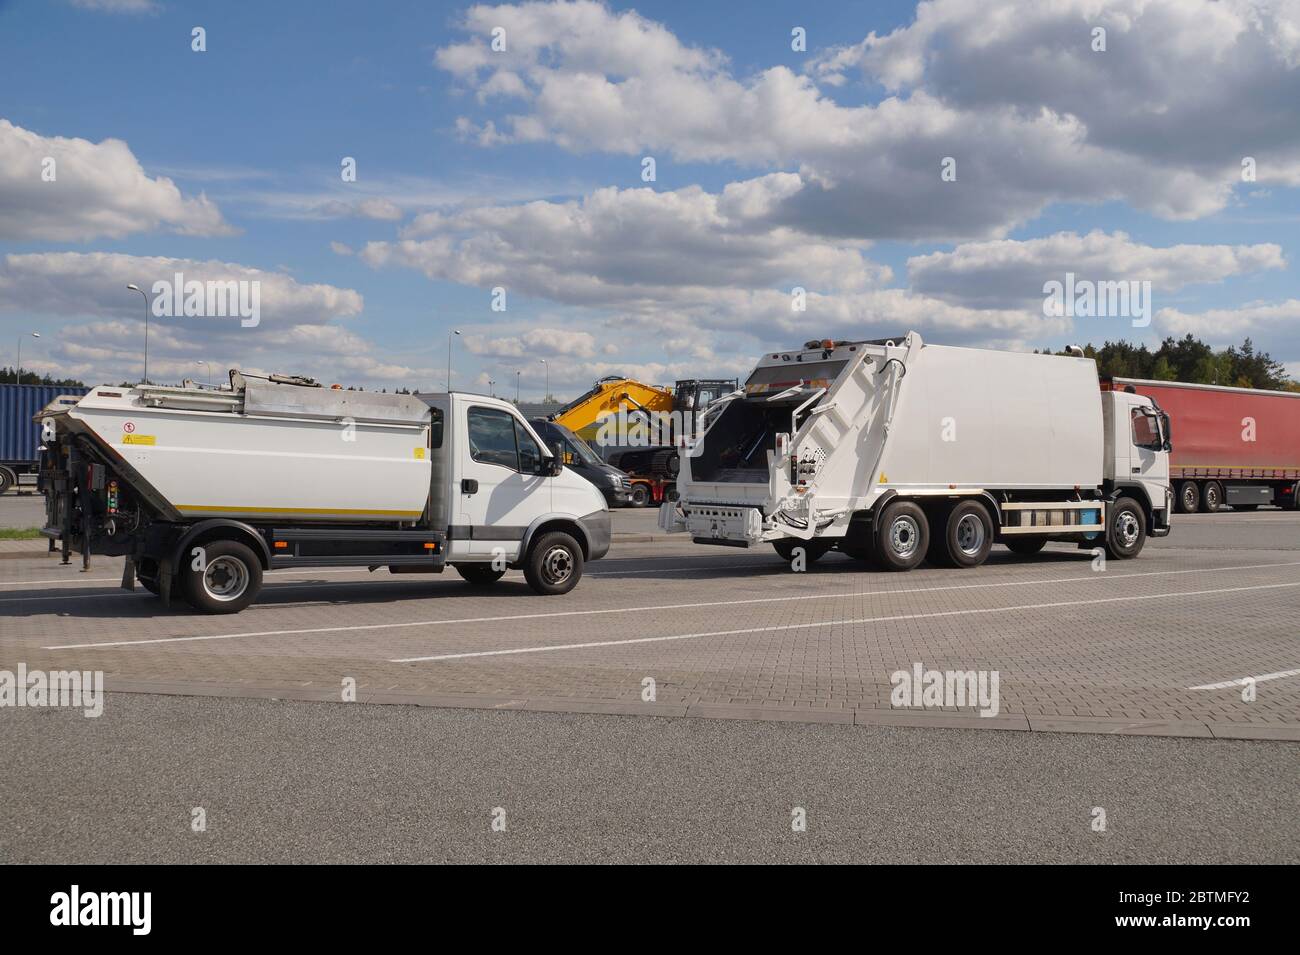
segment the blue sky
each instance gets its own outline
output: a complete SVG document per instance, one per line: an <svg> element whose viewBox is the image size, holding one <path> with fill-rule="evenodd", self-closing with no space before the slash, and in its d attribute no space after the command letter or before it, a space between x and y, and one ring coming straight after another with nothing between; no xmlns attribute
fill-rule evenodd
<svg viewBox="0 0 1300 955"><path fill-rule="evenodd" d="M741 373L763 349L813 336L872 337L918 326L928 340L1019 348L1122 337L1150 342L1189 331L1221 345L1249 335L1300 374L1295 236L1300 235L1300 130L1293 6L1179 3L1089 5L947 2L918 16L913 3L751 3L738 13L716 4L658 3L471 8L447 3L185 3L168 0L0 1L0 228L0 364L10 364L14 337L39 328L44 339L24 347L24 366L96 380L136 376L141 302L123 286L171 274L158 259L179 259L205 278L233 265L264 275L264 323L253 330L205 319L161 318L150 347L155 377L190 375L197 359L263 371L295 371L367 386L441 386L449 327L461 328L454 363L459 388L523 379L524 395L540 395L545 357L556 394L574 393L598 375L620 370L656 379ZM1043 316L1041 285L1071 269L1084 278L1153 281L1154 322L1140 329L1123 317L1064 320ZM60 158L60 179L41 183L33 164L47 154ZM1258 181L1232 182L1241 156L1258 157ZM943 156L956 156L958 176L947 192L937 173ZM508 51L488 50L491 25L506 24ZM811 292L807 313L787 307L794 285ZM1090 29L1107 28L1108 50L1089 50ZM507 311L491 311L491 288L507 288ZM357 159L357 182L341 181L340 160ZM807 51L791 50L791 28L806 29ZM642 181L642 157L655 157L656 181ZM207 51L191 50L193 27L205 28ZM127 153L102 151L105 140L121 140Z"/></svg>

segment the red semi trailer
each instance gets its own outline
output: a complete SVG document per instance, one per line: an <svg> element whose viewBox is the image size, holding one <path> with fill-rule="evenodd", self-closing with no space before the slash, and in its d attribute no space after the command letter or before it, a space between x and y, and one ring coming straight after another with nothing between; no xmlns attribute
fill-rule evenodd
<svg viewBox="0 0 1300 955"><path fill-rule="evenodd" d="M1297 506L1300 477L1300 393L1137 379L1110 378L1101 380L1103 390L1131 390L1154 399L1171 418L1170 480L1179 512L1215 511L1228 504L1236 510L1252 510L1261 505L1273 504L1291 509Z"/></svg>

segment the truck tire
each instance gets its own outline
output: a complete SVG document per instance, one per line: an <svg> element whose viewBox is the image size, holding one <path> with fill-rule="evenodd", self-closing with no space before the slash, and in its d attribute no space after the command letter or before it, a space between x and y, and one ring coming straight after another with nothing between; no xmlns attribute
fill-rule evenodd
<svg viewBox="0 0 1300 955"><path fill-rule="evenodd" d="M12 487L16 486L18 482L16 473L5 467L0 467L0 495L4 494Z"/></svg>
<svg viewBox="0 0 1300 955"><path fill-rule="evenodd" d="M631 491L630 502L630 506L641 508L649 505L653 496L648 485L641 483L633 484Z"/></svg>
<svg viewBox="0 0 1300 955"><path fill-rule="evenodd" d="M203 571L196 571L187 562L180 571L182 580L181 591L188 603L200 612L214 614L229 614L239 612L254 601L261 589L263 574L261 564L254 552L244 544L235 541L215 540L203 545L207 562Z"/></svg>
<svg viewBox="0 0 1300 955"><path fill-rule="evenodd" d="M582 550L577 541L569 534L557 531L546 533L532 543L524 564L525 577L532 589L540 595L558 595L566 593L573 589L581 578L584 562Z"/></svg>
<svg viewBox="0 0 1300 955"><path fill-rule="evenodd" d="M1194 513L1198 511L1201 492L1195 482L1185 481L1179 486L1178 497L1179 512L1184 513Z"/></svg>
<svg viewBox="0 0 1300 955"><path fill-rule="evenodd" d="M486 586L496 583L504 575L505 571L495 569L491 563L458 563L453 566L462 578L472 586Z"/></svg>
<svg viewBox="0 0 1300 955"><path fill-rule="evenodd" d="M1203 510L1208 513L1212 513L1221 509L1223 505L1223 487L1218 481L1209 481L1202 486L1201 501Z"/></svg>
<svg viewBox="0 0 1300 955"><path fill-rule="evenodd" d="M929 545L929 525L924 511L914 502L896 500L886 506L876 526L874 562L882 569L892 571L906 571L914 568L924 559Z"/></svg>
<svg viewBox="0 0 1300 955"><path fill-rule="evenodd" d="M1105 542L1106 553L1113 559L1130 559L1139 555L1144 545L1146 534L1146 517L1140 505L1132 498L1119 498L1109 509Z"/></svg>
<svg viewBox="0 0 1300 955"><path fill-rule="evenodd" d="M993 533L992 521L985 507L974 501L960 501L943 515L941 533L933 533L928 554L931 563L941 566L957 568L967 568L979 566L986 560L992 545Z"/></svg>
<svg viewBox="0 0 1300 955"><path fill-rule="evenodd" d="M796 548L803 548L806 563L810 564L818 560L830 550L830 543L823 541L811 540L807 541L791 538L772 541L773 548L783 561L789 563L794 560Z"/></svg>
<svg viewBox="0 0 1300 955"><path fill-rule="evenodd" d="M1013 553L1019 556L1031 556L1041 551L1047 542L1044 537L1021 537L1017 536L1004 540L1004 545Z"/></svg>

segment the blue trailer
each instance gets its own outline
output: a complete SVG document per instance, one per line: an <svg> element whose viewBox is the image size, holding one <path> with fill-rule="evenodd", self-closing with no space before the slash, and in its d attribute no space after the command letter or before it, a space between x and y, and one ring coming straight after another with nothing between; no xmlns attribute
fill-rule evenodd
<svg viewBox="0 0 1300 955"><path fill-rule="evenodd" d="M10 490L35 490L40 444L40 426L33 421L34 417L51 403L63 398L74 402L89 391L86 387L16 384L0 384L0 495Z"/></svg>

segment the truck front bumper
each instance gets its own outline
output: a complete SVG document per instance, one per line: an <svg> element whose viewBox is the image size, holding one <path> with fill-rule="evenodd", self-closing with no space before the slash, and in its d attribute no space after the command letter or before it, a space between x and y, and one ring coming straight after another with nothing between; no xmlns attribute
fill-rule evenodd
<svg viewBox="0 0 1300 955"><path fill-rule="evenodd" d="M610 510L604 509L579 518L578 522L586 534L588 545L587 560L597 560L602 558L607 554L610 547L612 535L612 520Z"/></svg>

